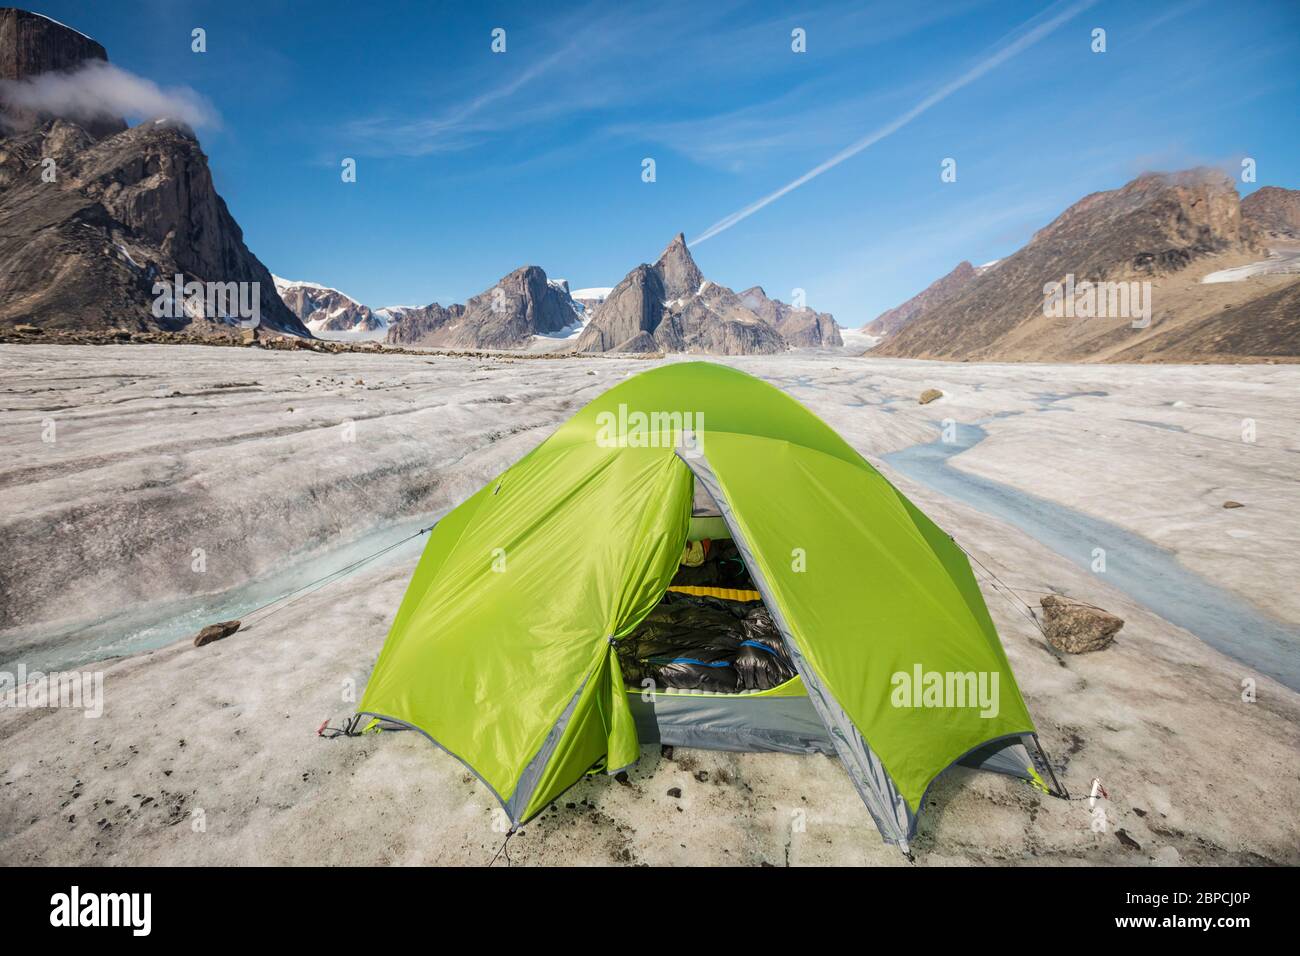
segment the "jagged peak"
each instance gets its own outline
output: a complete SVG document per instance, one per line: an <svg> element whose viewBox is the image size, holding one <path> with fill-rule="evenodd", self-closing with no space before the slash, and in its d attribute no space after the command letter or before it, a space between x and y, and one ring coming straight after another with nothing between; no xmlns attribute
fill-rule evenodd
<svg viewBox="0 0 1300 956"><path fill-rule="evenodd" d="M656 261L656 265L664 264L675 260L689 262L692 266L696 266L690 252L683 233L679 232L665 247Z"/></svg>
<svg viewBox="0 0 1300 956"><path fill-rule="evenodd" d="M678 232L665 247L659 258L662 259L666 257L675 250L680 250L687 251L688 256L686 239L683 232Z"/></svg>
<svg viewBox="0 0 1300 956"><path fill-rule="evenodd" d="M679 232L667 246L655 264L654 269L659 275L663 283L666 298L671 300L697 294L703 282L703 276L689 251L683 233Z"/></svg>

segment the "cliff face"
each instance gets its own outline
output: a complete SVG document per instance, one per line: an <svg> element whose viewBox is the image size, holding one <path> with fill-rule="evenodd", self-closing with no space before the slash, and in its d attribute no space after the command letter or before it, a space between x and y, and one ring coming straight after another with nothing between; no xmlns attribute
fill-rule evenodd
<svg viewBox="0 0 1300 956"><path fill-rule="evenodd" d="M0 325L23 323L62 328L174 329L191 326L216 332L237 323L255 300L261 324L271 330L306 336L310 334L278 297L271 274L243 243L242 231L215 190L204 153L190 130L159 119L128 129L123 121L80 122L12 108L3 98L4 83L0 81L0 105L8 134L0 142ZM105 58L103 47L74 30L37 15L8 8L0 11L0 77L19 81ZM203 304L174 302L165 292L162 306L154 283L173 283L178 274L184 282L241 286L247 309L229 308L222 316Z"/></svg>
<svg viewBox="0 0 1300 956"><path fill-rule="evenodd" d="M594 317L580 337L576 346L578 351L654 351L653 332L661 321L665 296L662 280L658 272L648 265L642 264L627 275L610 293L596 309Z"/></svg>
<svg viewBox="0 0 1300 956"><path fill-rule="evenodd" d="M390 322L385 342L389 344L413 346L433 343L446 328L458 321L464 314L465 308L461 303L445 307L435 302L427 306L389 309Z"/></svg>
<svg viewBox="0 0 1300 956"><path fill-rule="evenodd" d="M26 131L37 127L55 116L20 107L6 100L4 81L21 81L51 72L70 72L92 61L107 62L108 58L103 46L89 37L38 14L14 8L0 8L0 134ZM124 120L111 118L87 122L85 127L96 139L126 129Z"/></svg>

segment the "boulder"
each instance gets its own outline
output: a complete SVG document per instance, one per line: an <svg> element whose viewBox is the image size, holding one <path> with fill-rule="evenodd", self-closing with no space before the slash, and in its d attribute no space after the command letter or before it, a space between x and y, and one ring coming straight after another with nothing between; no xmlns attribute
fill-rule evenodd
<svg viewBox="0 0 1300 956"><path fill-rule="evenodd" d="M195 647L201 647L205 645L225 638L235 633L241 625L241 620L232 620L204 627L194 638L193 642Z"/></svg>
<svg viewBox="0 0 1300 956"><path fill-rule="evenodd" d="M924 405L928 404L944 396L944 393L940 390L934 388L930 388L923 391L919 398L919 404Z"/></svg>
<svg viewBox="0 0 1300 956"><path fill-rule="evenodd" d="M1055 595L1047 595L1041 599L1040 603L1044 613L1044 633L1050 645L1063 653L1080 654L1104 649L1112 644L1117 633L1124 624L1123 619L1096 608Z"/></svg>
<svg viewBox="0 0 1300 956"><path fill-rule="evenodd" d="M1223 503L1222 507L1226 509L1235 509L1244 507L1244 504L1234 500L1228 500Z"/></svg>

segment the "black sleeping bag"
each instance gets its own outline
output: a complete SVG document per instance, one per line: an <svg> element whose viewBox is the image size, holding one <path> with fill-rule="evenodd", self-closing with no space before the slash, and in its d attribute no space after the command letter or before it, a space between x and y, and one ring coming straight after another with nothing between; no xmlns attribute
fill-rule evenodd
<svg viewBox="0 0 1300 956"><path fill-rule="evenodd" d="M625 682L638 685L646 677L654 678L659 684L658 668L677 657L696 656L701 653L723 653L728 660L732 659L745 635L744 630L733 607L745 607L716 599L668 592L663 601L652 610L633 634L616 643Z"/></svg>
<svg viewBox="0 0 1300 956"><path fill-rule="evenodd" d="M669 591L632 635L616 643L625 682L632 688L650 677L657 685L680 689L695 689L715 693L733 693L743 690L768 690L792 678L796 673L784 650L782 639L763 604L755 602L736 602Z"/></svg>
<svg viewBox="0 0 1300 956"><path fill-rule="evenodd" d="M743 621L744 637L737 652L736 663L740 687L747 690L768 690L793 678L796 672L786 654L781 636L766 609L760 606L752 609Z"/></svg>
<svg viewBox="0 0 1300 956"><path fill-rule="evenodd" d="M674 658L658 667L657 671L660 685L677 689L691 689L714 693L734 693L739 689L737 671L734 658L735 651L715 649L700 649Z"/></svg>

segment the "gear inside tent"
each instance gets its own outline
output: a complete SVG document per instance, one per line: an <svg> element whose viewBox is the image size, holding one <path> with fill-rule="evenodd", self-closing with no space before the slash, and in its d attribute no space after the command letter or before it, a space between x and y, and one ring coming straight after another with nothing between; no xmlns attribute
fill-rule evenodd
<svg viewBox="0 0 1300 956"><path fill-rule="evenodd" d="M458 758L490 788L516 827L527 822L587 773L624 770L649 746L836 755L884 839L908 850L929 785L948 768L960 764L1040 781L1030 750L1035 730L966 557L955 543L820 419L781 391L740 371L708 362L671 363L626 379L584 408L539 446L443 518L431 534L358 708L372 728L414 729Z"/></svg>

